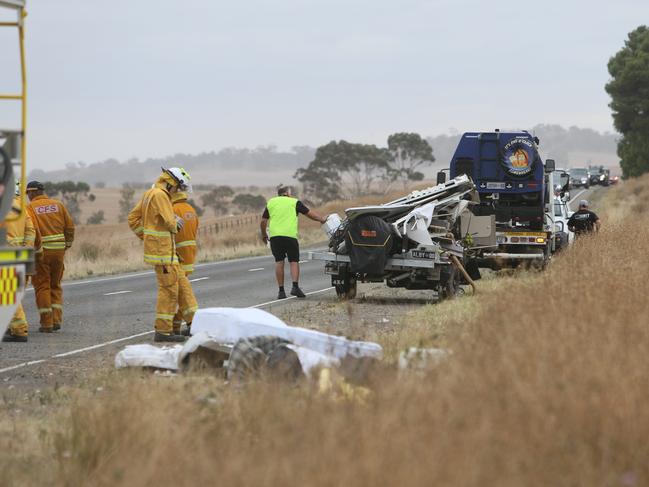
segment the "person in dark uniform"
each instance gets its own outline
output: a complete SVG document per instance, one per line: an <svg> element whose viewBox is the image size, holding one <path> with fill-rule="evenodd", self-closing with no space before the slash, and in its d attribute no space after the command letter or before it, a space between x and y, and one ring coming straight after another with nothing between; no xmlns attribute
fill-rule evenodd
<svg viewBox="0 0 649 487"><path fill-rule="evenodd" d="M275 273L279 288L278 299L283 299L287 297L284 288L284 262L288 257L292 279L292 289L290 294L299 298L307 297L299 287L299 263L300 257L298 237L298 215L302 214L317 222L323 223L327 220L310 209L297 199L292 197L289 187L279 185L278 190L278 196L273 198L268 201L261 220L261 233L264 243L270 242L271 250L276 262Z"/></svg>
<svg viewBox="0 0 649 487"><path fill-rule="evenodd" d="M599 217L593 212L589 210L589 203L585 200L581 200L579 206L579 210L570 217L568 221L568 227L570 231L574 232L576 236L581 236L592 233L599 230L601 225Z"/></svg>

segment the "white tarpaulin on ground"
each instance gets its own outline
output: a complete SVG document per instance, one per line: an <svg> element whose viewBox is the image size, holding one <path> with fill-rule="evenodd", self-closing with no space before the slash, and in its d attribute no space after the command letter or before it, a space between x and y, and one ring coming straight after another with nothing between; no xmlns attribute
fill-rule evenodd
<svg viewBox="0 0 649 487"><path fill-rule="evenodd" d="M351 341L343 337L328 334L313 330L289 326L273 315L262 310L251 308L208 308L198 310L194 317L191 329L193 334L205 333L220 343L234 343L241 338L251 338L257 336L267 335L282 338L300 347L315 351L321 354L341 359L349 355L358 358L363 357L382 358L382 348L378 344L370 342Z"/></svg>
<svg viewBox="0 0 649 487"><path fill-rule="evenodd" d="M285 339L292 344L288 346L297 353L304 372L308 373L315 366L331 367L339 364L339 360L349 355L356 358L367 357L381 359L383 350L377 343L352 341L345 338L307 329L288 326L278 318L271 314L261 310L252 308L209 308L197 311L191 329L193 336L182 345L159 347L147 344L131 345L127 346L115 356L115 364L117 368L132 367L149 367L172 370L178 370L185 357L194 352L200 347L216 350L222 350L224 344L233 346L239 339L261 336L273 336Z"/></svg>
<svg viewBox="0 0 649 487"><path fill-rule="evenodd" d="M183 348L182 344L169 347L158 347L147 344L139 344L135 345L128 345L115 356L115 364L116 368L132 367L149 367L161 369L178 370L180 361L179 357Z"/></svg>

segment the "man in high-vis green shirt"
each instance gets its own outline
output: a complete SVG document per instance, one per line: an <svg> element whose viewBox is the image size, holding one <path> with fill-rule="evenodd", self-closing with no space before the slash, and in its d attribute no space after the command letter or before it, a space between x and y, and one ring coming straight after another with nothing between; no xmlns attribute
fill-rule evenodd
<svg viewBox="0 0 649 487"><path fill-rule="evenodd" d="M293 283L290 294L299 298L305 298L306 296L299 287L299 259L298 226L298 215L303 214L312 220L323 223L327 220L307 207L299 200L290 196L290 187L280 186L278 190L278 196L270 199L267 203L261 222L261 233L265 244L270 240L271 250L276 262L275 273L279 288L278 299L283 299L287 297L284 288L284 275L285 259L288 258Z"/></svg>

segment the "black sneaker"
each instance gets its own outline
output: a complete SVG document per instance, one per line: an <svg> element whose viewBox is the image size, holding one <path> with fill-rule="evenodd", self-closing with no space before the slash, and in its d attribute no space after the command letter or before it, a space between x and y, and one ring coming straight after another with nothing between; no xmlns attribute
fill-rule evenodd
<svg viewBox="0 0 649 487"><path fill-rule="evenodd" d="M295 296L298 298L305 298L306 296L301 289L297 286L293 286L290 294L293 296Z"/></svg>
<svg viewBox="0 0 649 487"><path fill-rule="evenodd" d="M39 327L38 331L42 333L51 333L54 331L53 327Z"/></svg>
<svg viewBox="0 0 649 487"><path fill-rule="evenodd" d="M3 342L27 342L28 340L28 336L26 335L12 335L11 333L7 332L6 332L2 339Z"/></svg>
<svg viewBox="0 0 649 487"><path fill-rule="evenodd" d="M183 342L187 339L182 335L168 334L161 333L156 331L154 335L154 342Z"/></svg>
<svg viewBox="0 0 649 487"><path fill-rule="evenodd" d="M53 331L57 331L61 329L61 325L60 323L56 323L54 324L53 325Z"/></svg>
<svg viewBox="0 0 649 487"><path fill-rule="evenodd" d="M191 328L192 327L188 326L180 332L181 335L187 337L191 336Z"/></svg>
<svg viewBox="0 0 649 487"><path fill-rule="evenodd" d="M287 297L287 296L284 290L281 290L278 292L277 299L286 299Z"/></svg>

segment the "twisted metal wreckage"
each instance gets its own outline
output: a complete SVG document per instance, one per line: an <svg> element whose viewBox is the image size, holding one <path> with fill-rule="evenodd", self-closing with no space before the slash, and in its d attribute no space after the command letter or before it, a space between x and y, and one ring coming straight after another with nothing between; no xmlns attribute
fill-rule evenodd
<svg viewBox="0 0 649 487"><path fill-rule="evenodd" d="M479 278L479 272L474 259L485 249L493 249L496 245L494 216L475 216L470 208L479 202L479 196L469 176L463 175L423 190L414 191L405 196L381 205L350 208L345 211L346 217L342 222L338 215L331 215L324 227L330 237L329 251L309 251L309 259L325 261L325 273L330 274L338 296L355 298L357 282L385 282L390 287L402 287L408 289L429 289L433 291L432 299L451 297L458 292L460 284L473 284L473 279Z"/></svg>

